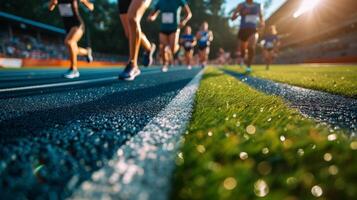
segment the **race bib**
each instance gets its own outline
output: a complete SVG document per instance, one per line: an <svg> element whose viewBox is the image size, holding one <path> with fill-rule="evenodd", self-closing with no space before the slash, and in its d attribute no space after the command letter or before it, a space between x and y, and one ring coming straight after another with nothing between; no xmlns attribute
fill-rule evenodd
<svg viewBox="0 0 357 200"><path fill-rule="evenodd" d="M258 16L256 15L246 15L245 20L246 23L252 23L256 24L258 21Z"/></svg>
<svg viewBox="0 0 357 200"><path fill-rule="evenodd" d="M184 44L185 47L188 48L192 46L191 43L191 42L186 41Z"/></svg>
<svg viewBox="0 0 357 200"><path fill-rule="evenodd" d="M60 14L62 17L70 17L74 16L71 4L60 4L58 5Z"/></svg>
<svg viewBox="0 0 357 200"><path fill-rule="evenodd" d="M162 23L165 24L173 24L174 22L174 13L170 12L164 12L166 13L162 13Z"/></svg>

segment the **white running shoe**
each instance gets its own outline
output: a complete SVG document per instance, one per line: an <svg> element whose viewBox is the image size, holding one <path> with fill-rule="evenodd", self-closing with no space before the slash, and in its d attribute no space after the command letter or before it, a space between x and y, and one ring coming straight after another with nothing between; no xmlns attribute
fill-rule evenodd
<svg viewBox="0 0 357 200"><path fill-rule="evenodd" d="M168 70L168 66L163 66L161 70L163 72L168 72L169 68Z"/></svg>
<svg viewBox="0 0 357 200"><path fill-rule="evenodd" d="M78 70L67 70L69 71L65 73L64 76L65 78L70 79L78 78L80 76L80 72L79 74Z"/></svg>

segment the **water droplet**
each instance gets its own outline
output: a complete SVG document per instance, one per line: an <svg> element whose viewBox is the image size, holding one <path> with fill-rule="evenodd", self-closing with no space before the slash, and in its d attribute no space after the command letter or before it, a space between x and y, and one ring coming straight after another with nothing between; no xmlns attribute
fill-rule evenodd
<svg viewBox="0 0 357 200"><path fill-rule="evenodd" d="M328 169L329 173L332 175L337 175L339 170L338 171L338 167L335 165L331 165Z"/></svg>
<svg viewBox="0 0 357 200"><path fill-rule="evenodd" d="M323 157L326 162L327 162L331 161L333 157L332 158L332 154L328 153L325 153Z"/></svg>
<svg viewBox="0 0 357 200"><path fill-rule="evenodd" d="M297 183L297 179L294 177L289 177L288 179L287 177L286 183L289 185L295 185Z"/></svg>
<svg viewBox="0 0 357 200"><path fill-rule="evenodd" d="M260 162L257 166L257 169L260 174L262 175L266 175L270 174L270 173L272 169L272 168L269 162L263 161L264 162Z"/></svg>
<svg viewBox="0 0 357 200"><path fill-rule="evenodd" d="M255 126L251 125L247 126L246 129L247 133L252 135L255 134L256 130Z"/></svg>
<svg viewBox="0 0 357 200"><path fill-rule="evenodd" d="M237 186L237 182L235 178L231 177L229 177L225 179L223 183L224 188L227 190L232 190Z"/></svg>
<svg viewBox="0 0 357 200"><path fill-rule="evenodd" d="M297 153L299 156L303 156L304 154L304 150L302 149L298 149Z"/></svg>
<svg viewBox="0 0 357 200"><path fill-rule="evenodd" d="M317 185L316 185L312 187L311 191L312 195L316 197L320 197L323 193L323 191L321 187Z"/></svg>
<svg viewBox="0 0 357 200"><path fill-rule="evenodd" d="M233 114L233 118L236 118L238 116L235 114Z"/></svg>
<svg viewBox="0 0 357 200"><path fill-rule="evenodd" d="M236 123L237 128L238 127L242 124L238 121L237 123Z"/></svg>
<svg viewBox="0 0 357 200"><path fill-rule="evenodd" d="M357 141L353 141L352 143L351 141L350 148L353 150L357 150Z"/></svg>
<svg viewBox="0 0 357 200"><path fill-rule="evenodd" d="M328 141L335 141L337 139L337 135L335 134L329 134L328 137Z"/></svg>
<svg viewBox="0 0 357 200"><path fill-rule="evenodd" d="M283 136L280 136L280 139L283 143L286 139L285 136L281 135Z"/></svg>
<svg viewBox="0 0 357 200"><path fill-rule="evenodd" d="M239 155L240 159L242 160L246 160L248 158L248 154L245 152L241 152Z"/></svg>
<svg viewBox="0 0 357 200"><path fill-rule="evenodd" d="M262 153L266 155L267 154L269 153L269 149L266 147L262 149Z"/></svg>
<svg viewBox="0 0 357 200"><path fill-rule="evenodd" d="M214 134L210 131L208 133L209 138L210 137Z"/></svg>
<svg viewBox="0 0 357 200"><path fill-rule="evenodd" d="M260 179L259 180L255 182L254 186L254 190L255 194L259 197L265 197L269 192L269 188L267 184L264 180Z"/></svg>
<svg viewBox="0 0 357 200"><path fill-rule="evenodd" d="M270 122L272 119L273 118L270 118L266 121Z"/></svg>
<svg viewBox="0 0 357 200"><path fill-rule="evenodd" d="M204 153L206 150L204 146L202 145L197 145L197 147L196 148L199 153Z"/></svg>

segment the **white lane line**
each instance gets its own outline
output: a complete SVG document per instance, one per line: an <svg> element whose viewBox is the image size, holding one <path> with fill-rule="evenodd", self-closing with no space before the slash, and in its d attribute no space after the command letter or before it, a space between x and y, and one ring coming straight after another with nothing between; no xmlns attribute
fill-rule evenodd
<svg viewBox="0 0 357 200"><path fill-rule="evenodd" d="M7 92L23 91L37 89L51 88L55 87L68 86L84 84L90 83L94 83L118 79L118 77L116 76L114 77L109 77L96 79L77 81L67 82L48 84L39 85L29 86L20 87L10 88L0 89L0 93Z"/></svg>
<svg viewBox="0 0 357 200"><path fill-rule="evenodd" d="M30 86L18 87L12 88L8 88L0 89L0 93L10 92L23 91L31 90L36 89L42 89L58 87L67 86L71 86L83 84L94 83L102 82L107 81L111 81L118 80L118 77L116 76L111 76L113 77L108 77L95 79L76 81L66 82L47 84L36 85ZM160 71L148 71L150 72L145 72L141 74L143 75L148 75L152 74L163 73ZM170 70L173 71L178 71L183 69L173 69L175 70Z"/></svg>
<svg viewBox="0 0 357 200"><path fill-rule="evenodd" d="M177 96L168 104L166 108L162 111L145 126L141 131L118 150L114 157L110 160L106 166L92 174L91 179L82 183L78 190L68 199L114 199L137 200L163 200L167 199L171 188L171 178L175 165L175 159L181 142L182 134L185 130L191 116L194 101L194 97L199 85L200 80L203 72L201 71L185 88L181 90Z"/></svg>

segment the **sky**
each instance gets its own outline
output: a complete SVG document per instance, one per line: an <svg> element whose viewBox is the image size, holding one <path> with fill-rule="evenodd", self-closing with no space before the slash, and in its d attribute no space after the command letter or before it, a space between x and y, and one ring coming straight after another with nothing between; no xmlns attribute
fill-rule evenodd
<svg viewBox="0 0 357 200"><path fill-rule="evenodd" d="M266 9L265 17L267 18L277 10L282 4L286 2L286 0L272 0L272 4L270 8L267 11ZM238 4L239 3L244 1L242 0L226 0L226 6L225 4L226 10L226 12L228 12L233 8L235 8ZM263 0L255 0L258 2L263 2Z"/></svg>

